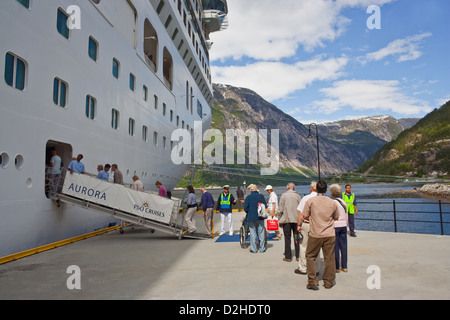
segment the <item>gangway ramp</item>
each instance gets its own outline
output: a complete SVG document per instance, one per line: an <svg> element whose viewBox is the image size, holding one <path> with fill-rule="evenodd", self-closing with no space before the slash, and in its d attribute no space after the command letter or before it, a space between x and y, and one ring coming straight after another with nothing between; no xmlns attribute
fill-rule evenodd
<svg viewBox="0 0 450 320"><path fill-rule="evenodd" d="M202 235L186 233L186 226L183 226L183 218L178 224L178 217L181 200L177 198L168 199L150 191L138 191L123 185L111 183L86 174L80 174L67 172L63 177L64 181L61 191L57 196L58 201L67 203L99 213L108 215L123 221L142 226L151 229L175 235L180 239L184 237L188 238L205 239Z"/></svg>

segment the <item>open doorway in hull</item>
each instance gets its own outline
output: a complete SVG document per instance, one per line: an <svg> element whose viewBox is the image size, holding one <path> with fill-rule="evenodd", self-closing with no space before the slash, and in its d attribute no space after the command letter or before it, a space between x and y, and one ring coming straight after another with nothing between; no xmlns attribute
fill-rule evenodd
<svg viewBox="0 0 450 320"><path fill-rule="evenodd" d="M59 181L59 176L52 175L52 167L50 163L53 155L53 151L55 151L57 155L61 158L61 168L66 168L72 159L73 150L71 145L60 141L49 140L46 145L45 168L45 194L47 198L51 198L51 191L57 191L54 189L50 189L55 185L55 181Z"/></svg>

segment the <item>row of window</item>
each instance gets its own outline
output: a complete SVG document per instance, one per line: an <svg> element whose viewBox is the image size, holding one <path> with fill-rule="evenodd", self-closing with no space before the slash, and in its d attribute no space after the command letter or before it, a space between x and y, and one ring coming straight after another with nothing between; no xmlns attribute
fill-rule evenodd
<svg viewBox="0 0 450 320"><path fill-rule="evenodd" d="M20 90L24 90L25 86L26 66L26 62L9 51L5 57L5 80L8 85ZM57 77L55 77L53 81L53 102L59 106L65 108L67 104L69 86L67 82ZM96 98L90 95L86 95L85 108L85 116L89 119L93 120L96 118L97 102ZM119 128L120 114L118 110L113 108L111 112L111 127L116 130ZM135 136L135 121L133 118L129 118L128 125L128 132L130 136ZM142 140L146 142L148 141L148 127L144 125L142 128ZM143 98L146 102L148 99L148 89L144 84L143 89ZM158 144L158 134L155 130L153 134L153 143L156 147ZM134 90L134 76L130 73L130 88ZM167 105L163 102L162 111L163 116L167 116ZM172 123L174 120L174 111L169 109L169 119ZM163 136L162 140L163 148L167 150L167 138ZM156 110L158 107L158 97L154 94L154 106ZM176 126L180 127L180 118L177 114L176 119ZM184 119L181 123L181 128L185 128L185 122ZM186 126L186 130L193 130L187 124Z"/></svg>
<svg viewBox="0 0 450 320"><path fill-rule="evenodd" d="M195 1L196 9L200 22L197 19L194 12L189 7L187 1L184 6L188 6L189 15L187 14L185 8L182 9L181 0L178 0L178 9L179 13L188 32L189 37L191 38L193 47L201 64L207 80L211 85L211 76L208 63L208 51L205 43L200 34L201 18L201 10L200 12L198 1ZM193 57L188 62L186 59L190 49L185 49L183 55L184 40L181 36L177 49L182 57L195 80L198 84L200 90L209 102L212 98L207 84L203 79L199 79L201 71L197 67L195 63L193 66ZM161 18L170 36L169 27L173 20L170 14L164 20L161 16L162 9L164 8L165 0L160 0L156 9L156 11ZM175 44L176 39L179 32L177 27L175 27L171 35L172 40ZM200 45L196 38L195 31L199 34ZM192 21L187 21L187 17L190 17ZM157 40L157 35L153 35ZM144 36L144 40L149 38ZM203 47L203 53L200 48Z"/></svg>

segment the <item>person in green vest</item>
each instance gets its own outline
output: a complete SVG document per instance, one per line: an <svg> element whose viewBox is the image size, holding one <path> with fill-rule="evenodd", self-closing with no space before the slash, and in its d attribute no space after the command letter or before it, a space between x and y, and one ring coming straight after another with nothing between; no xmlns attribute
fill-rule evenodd
<svg viewBox="0 0 450 320"><path fill-rule="evenodd" d="M342 198L346 203L347 206L348 220L350 232L350 236L352 237L356 237L355 231L354 228L354 216L358 214L357 205L354 192L352 194L351 185L347 184L345 187L345 194L343 191L342 196Z"/></svg>
<svg viewBox="0 0 450 320"><path fill-rule="evenodd" d="M219 196L216 208L216 212L221 214L221 231L219 236L225 234L225 220L228 219L229 229L229 235L232 236L233 234L232 210L232 205L236 204L236 201L232 194L229 191L229 185L225 185L223 188L223 193Z"/></svg>

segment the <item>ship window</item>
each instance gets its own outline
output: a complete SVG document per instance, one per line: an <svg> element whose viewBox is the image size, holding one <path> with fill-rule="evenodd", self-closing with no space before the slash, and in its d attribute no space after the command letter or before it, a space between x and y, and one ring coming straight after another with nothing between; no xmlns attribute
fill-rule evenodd
<svg viewBox="0 0 450 320"><path fill-rule="evenodd" d="M192 115L193 113L193 100L194 96L193 93L193 89L191 86L190 91L190 109Z"/></svg>
<svg viewBox="0 0 450 320"><path fill-rule="evenodd" d="M179 119L180 121L179 116L177 116L176 118L176 122L177 128L179 125Z"/></svg>
<svg viewBox="0 0 450 320"><path fill-rule="evenodd" d="M170 121L173 122L173 110L170 110Z"/></svg>
<svg viewBox="0 0 450 320"><path fill-rule="evenodd" d="M165 136L163 136L163 148L166 149L167 149L166 146L166 140L167 140Z"/></svg>
<svg viewBox="0 0 450 320"><path fill-rule="evenodd" d="M130 72L129 83L130 90L134 91L135 89L135 76L131 73Z"/></svg>
<svg viewBox="0 0 450 320"><path fill-rule="evenodd" d="M5 57L5 75L4 73L5 80L8 85L20 90L24 90L25 84L26 65L24 61L10 53L7 53Z"/></svg>
<svg viewBox="0 0 450 320"><path fill-rule="evenodd" d="M111 128L118 130L119 118L119 111L115 109L112 109Z"/></svg>
<svg viewBox="0 0 450 320"><path fill-rule="evenodd" d="M92 120L96 119L95 118L96 108L96 99L89 95L87 95L86 98L86 104L85 113L86 117Z"/></svg>
<svg viewBox="0 0 450 320"><path fill-rule="evenodd" d="M148 87L144 85L143 86L143 100L146 101L148 100Z"/></svg>
<svg viewBox="0 0 450 320"><path fill-rule="evenodd" d="M135 120L133 118L129 118L129 134L130 136L134 136L135 124Z"/></svg>
<svg viewBox="0 0 450 320"><path fill-rule="evenodd" d="M158 96L154 95L154 107L156 111L158 107Z"/></svg>
<svg viewBox="0 0 450 320"><path fill-rule="evenodd" d="M164 117L166 114L166 108L167 108L165 103L163 103L163 108L162 113Z"/></svg>
<svg viewBox="0 0 450 320"><path fill-rule="evenodd" d="M142 129L142 140L145 142L147 142L147 138L148 128L147 126L143 126Z"/></svg>
<svg viewBox="0 0 450 320"><path fill-rule="evenodd" d="M188 111L189 109L189 83L190 82L186 81L186 107Z"/></svg>
<svg viewBox="0 0 450 320"><path fill-rule="evenodd" d="M68 84L63 81L57 78L54 79L53 92L53 102L57 105L64 107L66 106L67 94L67 90Z"/></svg>
<svg viewBox="0 0 450 320"><path fill-rule="evenodd" d="M164 48L163 53L163 74L165 82L165 84L170 88L168 89L172 90L172 76L173 70L172 72L173 66L173 62L172 57L167 48Z"/></svg>
<svg viewBox="0 0 450 320"><path fill-rule="evenodd" d="M166 20L165 25L166 30L169 26L172 20L172 16L170 15L169 15Z"/></svg>
<svg viewBox="0 0 450 320"><path fill-rule="evenodd" d="M157 55L158 49L158 37L156 31L148 19L146 19L144 23L144 52L146 61L149 66L152 70L156 72L157 68L156 62L158 57Z"/></svg>
<svg viewBox="0 0 450 320"><path fill-rule="evenodd" d="M201 103L199 103L201 102L197 100L197 112L201 119L202 117L203 119L203 108Z"/></svg>
<svg viewBox="0 0 450 320"><path fill-rule="evenodd" d="M58 32L62 35L67 39L69 38L69 29L67 25L67 23L69 16L60 8L58 8L57 19L57 28Z"/></svg>
<svg viewBox="0 0 450 320"><path fill-rule="evenodd" d="M19 155L16 156L15 161L15 165L16 169L20 170L21 169L22 169L24 164L24 160L23 156L19 154Z"/></svg>
<svg viewBox="0 0 450 320"><path fill-rule="evenodd" d="M30 2L30 0L17 0L17 1L27 8L29 8Z"/></svg>
<svg viewBox="0 0 450 320"><path fill-rule="evenodd" d="M182 38L181 40L177 49L179 50L177 51L180 51L184 43L184 41Z"/></svg>
<svg viewBox="0 0 450 320"><path fill-rule="evenodd" d="M175 39L179 31L178 28L175 28L175 29L172 35L172 40L176 40Z"/></svg>
<svg viewBox="0 0 450 320"><path fill-rule="evenodd" d="M4 168L8 168L7 167L9 163L9 155L6 153L4 152L0 154L0 167Z"/></svg>
<svg viewBox="0 0 450 320"><path fill-rule="evenodd" d="M157 10L156 10L158 14L160 14L163 8L165 3L164 4L164 0L160 0L159 4L158 5Z"/></svg>
<svg viewBox="0 0 450 320"><path fill-rule="evenodd" d="M158 140L158 133L155 131L154 130L153 137L153 145L155 146L159 145L157 144Z"/></svg>
<svg viewBox="0 0 450 320"><path fill-rule="evenodd" d="M92 60L97 61L98 55L98 44L96 40L92 37L89 37L89 41L88 52L89 56Z"/></svg>
<svg viewBox="0 0 450 320"><path fill-rule="evenodd" d="M112 73L114 77L118 79L119 77L120 66L120 62L115 58L113 58Z"/></svg>

